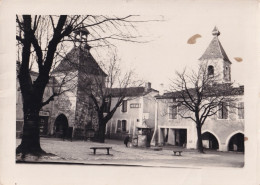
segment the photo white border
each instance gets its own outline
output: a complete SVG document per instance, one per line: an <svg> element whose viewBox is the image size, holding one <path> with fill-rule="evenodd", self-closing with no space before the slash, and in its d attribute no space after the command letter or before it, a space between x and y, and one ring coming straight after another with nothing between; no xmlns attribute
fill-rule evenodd
<svg viewBox="0 0 260 185"><path fill-rule="evenodd" d="M258 18L258 0L220 0L204 1L196 0L172 1L162 0L158 1L154 0L144 0L140 1L128 0L123 1L119 0L80 0L69 1L61 0L2 0L0 3L0 81L0 106L1 110L0 117L0 184L7 185L38 185L42 184L46 185L73 184L89 184L93 185L100 184L104 185L117 184L151 184L149 185L174 184L193 185L200 184L209 185L214 184L218 185L222 184L249 185L259 184L259 177L257 180L257 169L259 175L259 157L257 141L259 141L260 130L259 102L260 95L259 90L259 51L257 47L259 44L259 31L257 26ZM247 30L250 41L245 48L250 56L256 60L248 61L247 67L244 72L248 73L248 79L245 84L245 135L248 139L245 143L245 164L244 168L204 168L200 169L180 168L135 167L95 166L61 165L25 164L15 164L15 127L16 83L15 74L16 70L15 23L15 14L22 14L115 14L119 15L132 14L143 14L152 15L156 13L158 15L166 13L173 14L170 6L180 6L180 8L187 6L205 6L205 11L210 11L210 8L219 8L221 3L225 10L234 8L243 13L243 8L252 8L251 14L245 15L252 24ZM223 9L219 9L220 14Z"/></svg>

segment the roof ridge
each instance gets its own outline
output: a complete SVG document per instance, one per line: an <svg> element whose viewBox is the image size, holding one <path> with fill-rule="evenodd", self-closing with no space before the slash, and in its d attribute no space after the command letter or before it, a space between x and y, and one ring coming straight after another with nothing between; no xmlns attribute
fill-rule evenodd
<svg viewBox="0 0 260 185"><path fill-rule="evenodd" d="M225 59L231 63L222 45L219 39L218 40L218 36L217 38L218 43L220 50L220 51L223 57L223 59Z"/></svg>

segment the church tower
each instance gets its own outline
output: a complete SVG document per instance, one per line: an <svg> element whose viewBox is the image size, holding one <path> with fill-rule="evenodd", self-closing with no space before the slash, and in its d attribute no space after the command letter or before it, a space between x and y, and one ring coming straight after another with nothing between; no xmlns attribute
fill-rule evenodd
<svg viewBox="0 0 260 185"><path fill-rule="evenodd" d="M105 82L107 75L102 69L92 55L90 51L91 47L87 44L89 32L86 27L74 32L75 46L70 50L58 65L53 71L57 76L60 75L62 76L61 80L66 78L67 82L63 86L70 89L67 93L74 93L69 95L72 102L73 100L73 110L71 110L69 125L73 127L74 133L74 137L80 137L85 130L86 126L91 125L97 125L97 117L91 103L89 96L97 91L94 87L99 87L98 85Z"/></svg>
<svg viewBox="0 0 260 185"><path fill-rule="evenodd" d="M219 40L218 37L220 34L219 30L215 27L212 32L213 38L208 47L204 53L199 59L199 60L203 65L207 65L207 73L209 76L216 77L218 83L229 83L231 80L231 63Z"/></svg>

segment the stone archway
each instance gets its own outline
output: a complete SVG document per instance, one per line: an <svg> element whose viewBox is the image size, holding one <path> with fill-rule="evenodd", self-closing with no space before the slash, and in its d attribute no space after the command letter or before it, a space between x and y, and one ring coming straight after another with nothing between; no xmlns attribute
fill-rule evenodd
<svg viewBox="0 0 260 185"><path fill-rule="evenodd" d="M218 150L219 148L219 144L218 140L215 135L214 136L211 132L207 131L202 134L203 147L209 149Z"/></svg>
<svg viewBox="0 0 260 185"><path fill-rule="evenodd" d="M230 139L228 143L228 151L235 151L244 152L244 134L240 133L237 133L233 135Z"/></svg>
<svg viewBox="0 0 260 185"><path fill-rule="evenodd" d="M64 138L65 137L68 130L68 121L67 117L63 114L61 114L56 118L55 123L55 133L56 137Z"/></svg>

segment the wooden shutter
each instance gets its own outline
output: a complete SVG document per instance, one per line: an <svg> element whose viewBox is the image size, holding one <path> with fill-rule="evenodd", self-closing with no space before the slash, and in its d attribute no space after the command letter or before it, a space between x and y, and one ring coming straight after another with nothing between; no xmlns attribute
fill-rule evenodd
<svg viewBox="0 0 260 185"><path fill-rule="evenodd" d="M122 131L125 132L126 132L126 128L127 124L126 120L122 120Z"/></svg>
<svg viewBox="0 0 260 185"><path fill-rule="evenodd" d="M223 102L219 107L219 119L228 119L228 110L227 103L225 103Z"/></svg>
<svg viewBox="0 0 260 185"><path fill-rule="evenodd" d="M122 105L122 112L127 112L127 100L123 100Z"/></svg>
<svg viewBox="0 0 260 185"><path fill-rule="evenodd" d="M169 119L177 119L177 106L175 105L171 106L169 108Z"/></svg>
<svg viewBox="0 0 260 185"><path fill-rule="evenodd" d="M121 120L118 120L117 125L117 132L121 132Z"/></svg>

